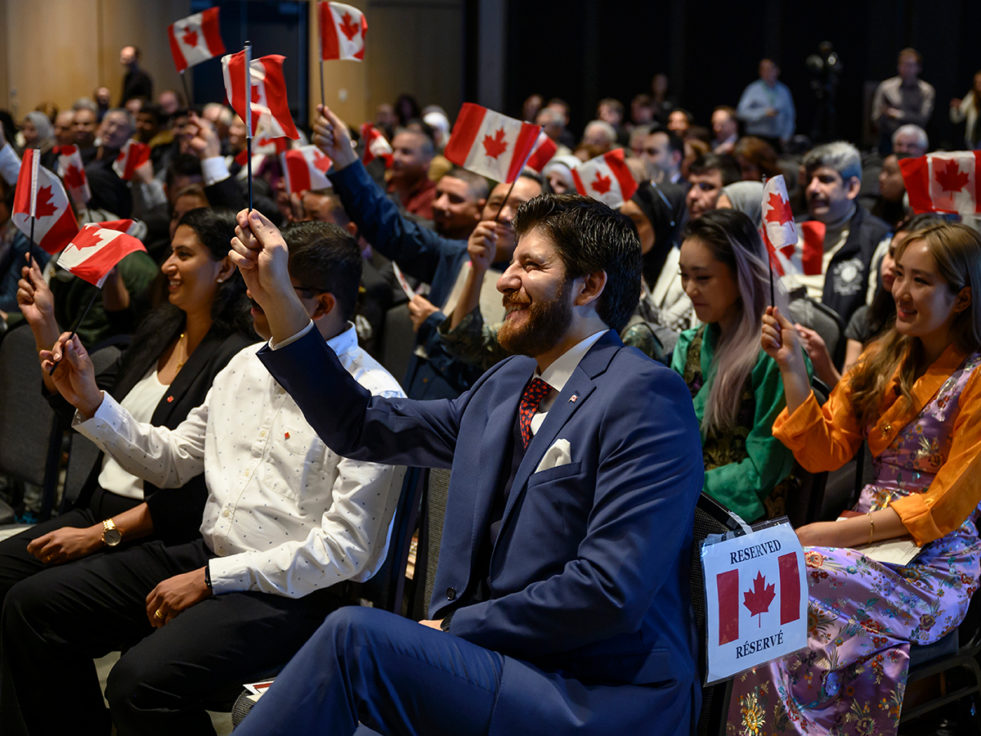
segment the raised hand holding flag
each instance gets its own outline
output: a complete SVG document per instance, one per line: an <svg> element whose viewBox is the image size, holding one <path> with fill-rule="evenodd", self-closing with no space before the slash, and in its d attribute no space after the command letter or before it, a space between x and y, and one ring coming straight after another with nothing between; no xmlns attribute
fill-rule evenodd
<svg viewBox="0 0 981 736"><path fill-rule="evenodd" d="M100 288L111 271L124 257L135 251L146 251L141 241L126 232L132 221L123 220L85 225L77 234L63 251L58 260L57 265L84 280Z"/></svg>

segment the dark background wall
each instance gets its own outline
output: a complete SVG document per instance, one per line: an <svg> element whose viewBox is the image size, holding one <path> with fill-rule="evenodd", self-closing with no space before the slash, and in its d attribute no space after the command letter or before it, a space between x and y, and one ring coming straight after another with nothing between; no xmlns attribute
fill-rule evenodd
<svg viewBox="0 0 981 736"><path fill-rule="evenodd" d="M804 59L824 40L832 41L844 65L837 93L838 134L853 141L864 140L863 114L875 83L895 73L897 50L910 44L925 56L923 77L937 88L937 101L930 135L934 144L959 140L946 115L951 96L961 97L969 89L974 72L981 68L981 3L976 0L827 0L817 4L776 0L687 2L683 0L656 0L649 2L615 2L595 0L509 0L505 105L512 114L519 114L522 100L533 92L565 98L573 107L573 127L578 130L593 117L596 101L605 96L617 97L627 105L635 93L648 90L652 75L660 70L670 74L673 97L694 113L698 122L705 125L716 104L736 104L743 87L755 78L757 61L766 55L776 60L798 106L798 131L807 133L816 107Z"/></svg>

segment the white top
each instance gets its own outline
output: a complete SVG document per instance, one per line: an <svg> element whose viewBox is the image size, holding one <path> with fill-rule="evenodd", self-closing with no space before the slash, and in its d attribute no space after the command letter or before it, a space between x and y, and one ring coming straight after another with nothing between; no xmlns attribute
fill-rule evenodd
<svg viewBox="0 0 981 736"><path fill-rule="evenodd" d="M168 385L161 383L158 378L156 363L154 363L143 378L127 393L119 404L128 411L135 421L149 423L157 406L168 389ZM98 478L99 485L105 490L124 497L142 500L144 496L143 480L125 469L108 453L103 456L102 468Z"/></svg>
<svg viewBox="0 0 981 736"><path fill-rule="evenodd" d="M299 408L255 356L261 344L241 350L217 376L205 400L174 430L138 423L107 394L94 417L81 423L76 415L75 428L117 458L122 466L160 487L178 487L203 469L209 493L200 530L206 543L218 557L209 562L214 592L258 591L296 598L345 580L367 581L384 562L392 520L405 468L348 460L330 451L307 424ZM372 394L390 397L405 396L395 379L357 345L356 331L350 324L346 331L328 341L344 368Z"/></svg>
<svg viewBox="0 0 981 736"><path fill-rule="evenodd" d="M539 404L538 409L532 419L530 425L532 435L536 434L539 429L544 422L549 410L576 368L589 350L608 330L604 329L591 335L570 348L546 368L538 377L549 385L553 390L543 397Z"/></svg>

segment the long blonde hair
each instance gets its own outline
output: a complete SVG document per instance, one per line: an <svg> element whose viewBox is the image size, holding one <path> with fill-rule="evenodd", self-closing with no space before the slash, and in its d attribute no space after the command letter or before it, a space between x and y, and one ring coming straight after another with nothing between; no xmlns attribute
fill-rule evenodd
<svg viewBox="0 0 981 736"><path fill-rule="evenodd" d="M735 306L740 314L734 328L719 338L705 382L710 385L702 421L703 435L723 433L734 427L738 416L744 386L759 357L759 326L765 309L769 302L769 272L766 252L755 224L743 213L730 209L717 209L689 222L683 234L683 239L694 238L706 245L716 259L727 266L737 285L740 297ZM781 284L775 283L775 299L781 311L786 311L786 296Z"/></svg>
<svg viewBox="0 0 981 736"><path fill-rule="evenodd" d="M965 287L970 287L972 300L970 306L956 314L951 325L952 342L961 352L971 353L981 348L981 234L965 225L941 223L910 232L897 246L895 256L897 263L911 243L923 241L937 264L938 271L952 294L957 294ZM849 375L852 409L861 426L871 425L877 418L885 389L898 367L898 389L908 406L915 406L912 390L915 381L927 367L922 343L918 338L902 335L894 326L869 348L866 354Z"/></svg>

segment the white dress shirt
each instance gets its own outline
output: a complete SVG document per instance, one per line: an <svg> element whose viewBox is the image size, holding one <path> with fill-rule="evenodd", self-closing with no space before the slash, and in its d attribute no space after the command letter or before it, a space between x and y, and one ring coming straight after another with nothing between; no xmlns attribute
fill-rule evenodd
<svg viewBox="0 0 981 736"><path fill-rule="evenodd" d="M608 330L604 329L594 333L570 348L547 367L543 373L535 375L551 387L551 391L543 397L538 406L537 410L530 423L531 434L535 435L544 422L549 410L576 368L589 350Z"/></svg>
<svg viewBox="0 0 981 736"><path fill-rule="evenodd" d="M299 408L255 356L261 344L240 351L217 376L205 400L174 430L138 423L107 394L94 417L82 423L76 415L75 428L113 456L131 472L160 487L178 487L203 470L209 493L200 530L206 543L217 556L208 563L214 592L256 591L296 598L345 580L367 581L384 562L392 519L405 468L355 461L339 457L325 446L305 420ZM358 345L355 329L351 326L328 342L347 371L372 394L390 397L405 396L396 380Z"/></svg>

